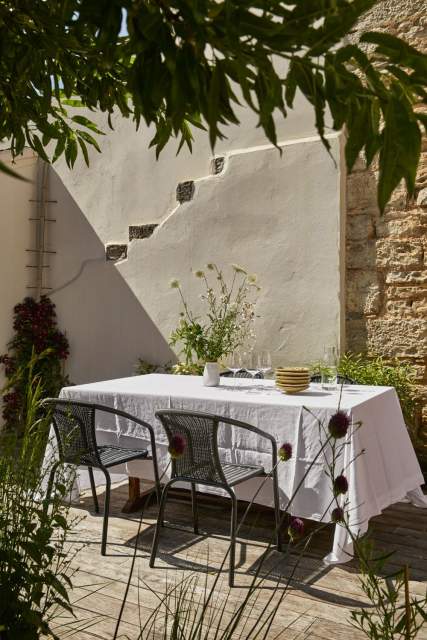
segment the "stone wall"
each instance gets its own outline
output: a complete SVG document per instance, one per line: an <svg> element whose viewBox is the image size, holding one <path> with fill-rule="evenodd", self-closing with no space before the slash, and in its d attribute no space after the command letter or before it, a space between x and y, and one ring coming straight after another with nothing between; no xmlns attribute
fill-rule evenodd
<svg viewBox="0 0 427 640"><path fill-rule="evenodd" d="M427 140L424 139L422 157L417 178L415 198L408 199L403 185L396 190L384 215L380 216L376 203L376 167L366 171L361 160L347 180L347 201L346 320L347 348L355 352L370 351L413 364L417 373L416 379L421 405L417 435L419 439L417 446L420 457L427 463L427 218ZM374 29L386 31L399 36L421 49L427 50L427 2L418 0L383 0L360 23L358 31Z"/></svg>

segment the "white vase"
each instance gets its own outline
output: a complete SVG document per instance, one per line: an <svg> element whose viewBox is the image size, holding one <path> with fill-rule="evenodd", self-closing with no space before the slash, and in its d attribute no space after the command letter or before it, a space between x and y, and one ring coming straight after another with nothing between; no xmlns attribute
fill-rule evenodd
<svg viewBox="0 0 427 640"><path fill-rule="evenodd" d="M205 364L203 375L203 386L218 386L220 382L220 376L219 374L220 370L218 362L209 362Z"/></svg>

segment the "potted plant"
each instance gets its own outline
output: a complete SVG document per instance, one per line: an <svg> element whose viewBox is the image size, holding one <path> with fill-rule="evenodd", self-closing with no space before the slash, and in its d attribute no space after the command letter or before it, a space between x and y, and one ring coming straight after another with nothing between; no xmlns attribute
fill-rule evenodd
<svg viewBox="0 0 427 640"><path fill-rule="evenodd" d="M222 359L243 345L253 344L255 336L254 332L255 308L260 287L257 283L257 277L235 263L231 265L232 273L230 283L228 283L223 271L214 263L208 263L205 270L196 270L193 275L203 283L204 290L199 296L206 310L203 315L197 315L190 307L184 295L179 280L173 279L170 286L179 292L182 304L179 324L170 337L171 346L180 346L184 361L174 367L174 372L181 374L201 374L206 364L215 365L207 368L212 371L216 367L219 374L219 364Z"/></svg>

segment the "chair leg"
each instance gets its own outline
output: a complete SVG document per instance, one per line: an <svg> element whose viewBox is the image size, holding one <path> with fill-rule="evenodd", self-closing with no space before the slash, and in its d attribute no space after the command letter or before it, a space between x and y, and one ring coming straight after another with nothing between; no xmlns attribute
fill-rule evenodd
<svg viewBox="0 0 427 640"><path fill-rule="evenodd" d="M230 489L229 493L231 498L231 516L230 539L230 555L229 578L229 586L232 587L234 586L234 578L235 556L236 539L237 523L237 500L234 491Z"/></svg>
<svg viewBox="0 0 427 640"><path fill-rule="evenodd" d="M88 467L88 471L90 480L92 494L94 503L95 511L97 513L99 513L99 505L97 496L96 492L96 488L95 484L93 471L92 467Z"/></svg>
<svg viewBox="0 0 427 640"><path fill-rule="evenodd" d="M198 521L197 497L197 496L195 483L191 483L192 506L192 510L193 522L194 533L198 535L199 534Z"/></svg>
<svg viewBox="0 0 427 640"><path fill-rule="evenodd" d="M280 551L282 550L281 532L280 529L281 523L280 506L279 493L277 471L277 467L275 467L273 474L273 485L274 501L275 523L276 545L277 550Z"/></svg>
<svg viewBox="0 0 427 640"><path fill-rule="evenodd" d="M168 490L173 481L169 481L164 487L161 495L159 507L158 517L155 530L149 563L149 567L154 567L154 563L157 552L158 544L159 543L160 529L163 525L164 512L167 495Z"/></svg>
<svg viewBox="0 0 427 640"><path fill-rule="evenodd" d="M105 498L104 507L104 513L102 534L101 555L106 555L106 548L108 527L109 509L110 502L111 480L109 472L106 468L102 468L103 473L104 472L106 480Z"/></svg>

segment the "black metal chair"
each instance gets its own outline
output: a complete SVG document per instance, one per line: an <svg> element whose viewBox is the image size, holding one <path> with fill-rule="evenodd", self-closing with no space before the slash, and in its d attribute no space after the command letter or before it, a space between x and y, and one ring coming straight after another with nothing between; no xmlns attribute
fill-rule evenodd
<svg viewBox="0 0 427 640"><path fill-rule="evenodd" d="M218 429L220 424L246 429L270 441L272 449L272 472L277 550L281 550L279 497L277 471L277 444L272 436L249 424L217 415L181 410L163 410L156 413L156 417L161 421L168 437L169 445L173 447L176 436L181 437L184 444L182 455L172 458L171 478L163 488L149 566L153 567L156 556L168 490L176 482L189 482L191 486L194 533L198 534L198 524L196 484L221 488L229 494L231 499L230 558L229 583L232 587L234 582L235 547L237 524L237 500L233 487L242 482L256 476L264 475L266 470L261 466L225 463L220 461L218 447Z"/></svg>
<svg viewBox="0 0 427 640"><path fill-rule="evenodd" d="M158 501L160 501L160 486L154 434L153 428L147 423L125 412L106 406L84 402L49 398L43 401L43 406L51 412L51 417L58 445L58 461L54 463L51 470L46 493L48 500L51 493L56 470L60 464L72 464L88 467L91 488L96 512L100 513L93 472L93 468L100 469L105 474L106 486L101 551L102 556L106 554L106 548L111 484L111 480L108 468L120 464L139 459L152 459L154 468L155 486ZM111 445L99 446L96 439L95 420L97 412L109 413L122 417L143 427L149 432L151 447L151 457L146 449L132 449Z"/></svg>
<svg viewBox="0 0 427 640"><path fill-rule="evenodd" d="M220 374L221 377L226 377L245 378L264 379L264 376L262 372L257 372L253 377L247 370L243 369L239 369L241 370L236 371L235 375L230 371L226 371Z"/></svg>
<svg viewBox="0 0 427 640"><path fill-rule="evenodd" d="M345 384L352 385L357 384L354 380L348 377L338 374L337 377L337 383L340 384ZM320 383L322 382L322 378L321 374L315 374L311 375L310 380L313 383Z"/></svg>

